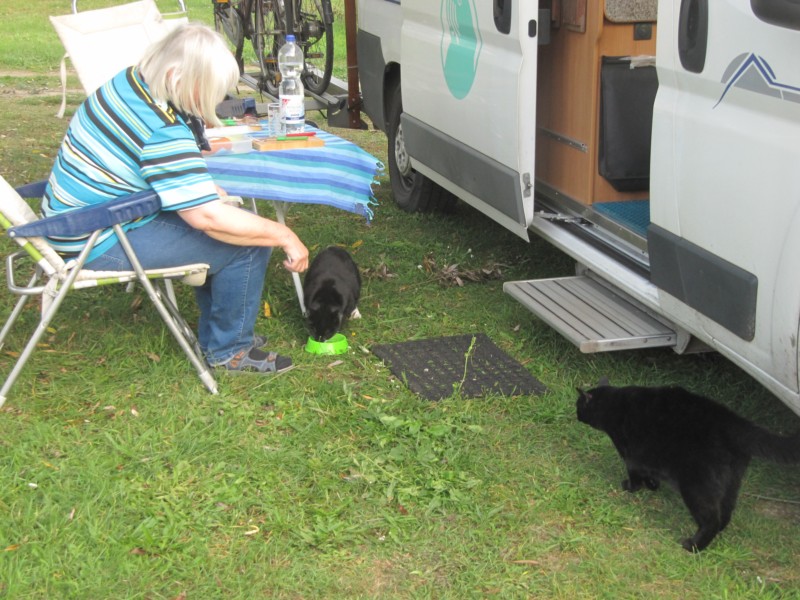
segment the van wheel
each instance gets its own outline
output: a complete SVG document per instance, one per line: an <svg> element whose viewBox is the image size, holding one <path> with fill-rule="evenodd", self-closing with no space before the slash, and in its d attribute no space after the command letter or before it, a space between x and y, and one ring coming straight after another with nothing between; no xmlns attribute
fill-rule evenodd
<svg viewBox="0 0 800 600"><path fill-rule="evenodd" d="M400 84L398 80L388 91L387 126L389 173L394 200L398 207L407 212L426 212L434 210L449 210L455 205L456 198L449 192L412 168L409 155L406 150L400 117L403 111Z"/></svg>

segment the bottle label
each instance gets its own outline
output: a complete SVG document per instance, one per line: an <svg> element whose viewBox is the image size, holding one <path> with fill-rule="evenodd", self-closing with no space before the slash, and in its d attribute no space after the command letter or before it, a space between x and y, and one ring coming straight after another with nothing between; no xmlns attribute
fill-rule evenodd
<svg viewBox="0 0 800 600"><path fill-rule="evenodd" d="M304 98L300 95L293 95L280 97L283 119L289 131L303 125L305 113L304 106Z"/></svg>

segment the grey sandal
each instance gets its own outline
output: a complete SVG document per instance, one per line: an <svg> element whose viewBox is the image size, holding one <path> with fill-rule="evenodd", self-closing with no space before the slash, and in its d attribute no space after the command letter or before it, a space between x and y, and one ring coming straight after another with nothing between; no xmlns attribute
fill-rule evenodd
<svg viewBox="0 0 800 600"><path fill-rule="evenodd" d="M221 364L216 366L227 371L232 373L245 372L254 372L264 374L281 373L289 370L293 368L292 360L288 357L281 356L274 352L267 352L256 347L240 351L227 361Z"/></svg>

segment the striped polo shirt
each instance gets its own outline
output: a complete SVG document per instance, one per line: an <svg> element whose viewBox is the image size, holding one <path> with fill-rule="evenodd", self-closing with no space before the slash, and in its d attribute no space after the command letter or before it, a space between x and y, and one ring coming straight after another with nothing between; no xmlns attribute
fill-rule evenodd
<svg viewBox="0 0 800 600"><path fill-rule="evenodd" d="M98 204L133 193L152 189L159 195L163 210L180 210L218 199L218 195L192 131L183 117L167 105L156 101L151 97L147 86L136 68L132 67L121 72L88 97L75 113L58 154L45 192L43 211L46 217L83 206ZM54 247L61 253L76 253L82 249L89 235L72 238L49 238ZM90 261L102 254L118 241L110 227L100 235L99 242L88 257ZM144 225L156 216L152 215L125 224L122 229L127 230Z"/></svg>

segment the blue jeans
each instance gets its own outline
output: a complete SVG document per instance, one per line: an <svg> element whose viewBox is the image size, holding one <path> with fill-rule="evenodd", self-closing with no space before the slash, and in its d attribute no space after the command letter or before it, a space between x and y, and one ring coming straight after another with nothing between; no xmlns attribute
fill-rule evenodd
<svg viewBox="0 0 800 600"><path fill-rule="evenodd" d="M127 236L144 269L171 267L194 263L208 263L210 267L205 285L194 288L200 315L198 327L198 340L210 365L217 365L225 362L241 350L252 347L255 323L259 312L266 270L273 248L262 247L236 246L215 240L185 223L174 211L164 211L146 225L127 232ZM87 268L95 270L129 270L131 266L120 245L116 244L104 254L87 264Z"/></svg>

